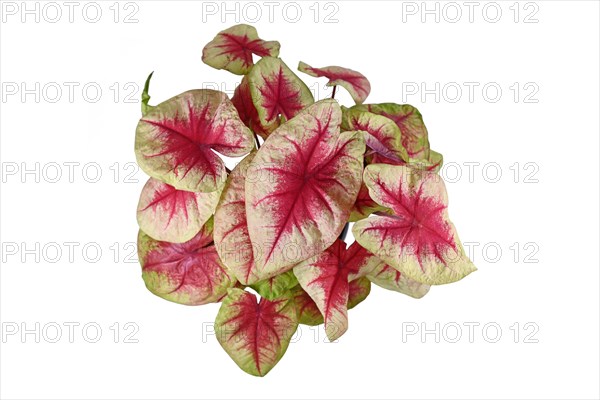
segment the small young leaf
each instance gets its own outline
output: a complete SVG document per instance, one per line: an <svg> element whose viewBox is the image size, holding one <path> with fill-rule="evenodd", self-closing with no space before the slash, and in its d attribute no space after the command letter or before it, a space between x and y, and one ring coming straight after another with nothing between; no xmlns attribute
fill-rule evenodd
<svg viewBox="0 0 600 400"><path fill-rule="evenodd" d="M213 68L220 69L224 69L238 75L247 74L254 64L252 56L254 54L261 57L269 56L276 57L279 55L280 44L276 41L265 41L259 38L256 29L250 25L242 24L238 24L218 33L214 39L203 48L202 61Z"/></svg>
<svg viewBox="0 0 600 400"><path fill-rule="evenodd" d="M257 376L264 376L272 369L283 356L298 325L295 304L290 298L282 298L272 301L262 298L258 303L255 295L240 289L232 288L223 301L215 321L215 331L217 339L224 349L240 368L249 374Z"/></svg>
<svg viewBox="0 0 600 400"><path fill-rule="evenodd" d="M200 305L218 301L237 281L221 262L215 249L211 243L212 222L209 221L196 236L187 242L181 244L158 241L153 239L140 230L138 237L138 254L142 270L142 276L148 289L154 294L167 300L186 305Z"/></svg>
<svg viewBox="0 0 600 400"><path fill-rule="evenodd" d="M139 121L136 132L135 151L138 164L147 174L173 186L177 189L198 192L214 192L224 183L226 176L225 165L215 152L232 157L242 156L250 152L254 146L254 138L252 133L239 118L236 109L224 93L212 90L203 89L185 92L154 107Z"/></svg>
<svg viewBox="0 0 600 400"><path fill-rule="evenodd" d="M366 77L359 72L346 68L335 66L331 66L320 68L314 68L303 62L299 62L298 70L314 77L325 77L329 79L327 86L334 86L339 85L345 88L350 94L356 104L361 104L365 101L369 94L371 89L370 84Z"/></svg>
<svg viewBox="0 0 600 400"><path fill-rule="evenodd" d="M144 115L153 107L148 105L148 103L151 97L149 94L149 88L150 82L154 72L151 72L147 78L144 87L142 94L141 108L142 114L143 115Z"/></svg>
<svg viewBox="0 0 600 400"><path fill-rule="evenodd" d="M476 269L466 255L453 225L449 220L447 210L447 196L443 180L436 174L424 171L418 171L407 167L382 164L374 164L366 167L364 174L364 181L368 188L371 198L381 205L393 209L394 215L378 215L356 222L353 228L354 237L358 243L409 278L428 285L450 283L461 279Z"/></svg>
<svg viewBox="0 0 600 400"><path fill-rule="evenodd" d="M221 191L217 190L209 193L195 192L190 192L176 189L172 186L151 177L142 190L137 210L137 220L141 230L156 240L178 243L186 242L195 236L214 213Z"/></svg>

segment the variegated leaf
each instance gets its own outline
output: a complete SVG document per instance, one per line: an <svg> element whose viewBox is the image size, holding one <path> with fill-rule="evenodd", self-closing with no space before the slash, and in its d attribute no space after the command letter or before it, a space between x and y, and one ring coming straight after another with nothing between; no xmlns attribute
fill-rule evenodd
<svg viewBox="0 0 600 400"><path fill-rule="evenodd" d="M447 209L447 196L444 184L439 175L429 172L415 170L407 167L382 164L374 164L366 167L363 180L369 189L371 198L381 205L393 210L393 215L378 215L356 222L353 228L353 233L357 242L391 266L397 269L411 279L428 285L450 283L461 279L477 269L468 258L463 249L453 224L449 221Z"/></svg>
<svg viewBox="0 0 600 400"><path fill-rule="evenodd" d="M341 110L335 100L323 100L307 108L300 114L273 132L257 153L249 167L256 179L246 181L246 210L250 238L253 245L254 258L259 276L264 279L288 270L297 263L318 254L333 244L343 229L360 188L364 149L364 140L358 132L339 132Z"/></svg>
<svg viewBox="0 0 600 400"><path fill-rule="evenodd" d="M298 325L295 304L290 298L282 298L272 301L262 298L258 303L255 295L240 289L232 288L224 299L215 321L215 332L219 343L240 368L249 374L257 376L264 376L272 369L283 356Z"/></svg>
<svg viewBox="0 0 600 400"><path fill-rule="evenodd" d="M280 44L276 41L266 41L259 38L256 29L250 25L240 24L231 27L218 33L214 39L204 47L202 55L202 61L213 68L227 70L232 73L240 75L248 73L254 64L253 59L253 54L262 57L268 56L277 57L279 54Z"/></svg>
<svg viewBox="0 0 600 400"><path fill-rule="evenodd" d="M139 230L138 241L138 255L142 269L142 276L148 289L153 293L167 300L186 305L199 305L219 301L229 288L237 282L234 277L221 262L212 242L212 221L208 221L195 237L184 243L173 243L154 240L143 232Z"/></svg>
<svg viewBox="0 0 600 400"><path fill-rule="evenodd" d="M139 122L136 131L135 152L139 166L149 175L173 186L177 189L198 192L213 192L221 186L226 178L225 165L215 152L232 157L242 156L250 152L254 146L254 139L252 133L239 118L236 109L224 93L207 89L189 91L172 98L150 109Z"/></svg>

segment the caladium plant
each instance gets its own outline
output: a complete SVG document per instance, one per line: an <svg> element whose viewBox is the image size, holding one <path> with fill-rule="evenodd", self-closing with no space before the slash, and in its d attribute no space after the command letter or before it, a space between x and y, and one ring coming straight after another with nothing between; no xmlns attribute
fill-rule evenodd
<svg viewBox="0 0 600 400"><path fill-rule="evenodd" d="M442 164L442 155L430 148L429 135L420 112L410 104L364 104L372 87L365 76L351 69L337 66L314 68L301 61L297 69L316 78L325 77L333 88L331 99L315 99L305 83L279 58L280 42L261 40L255 28L241 23L221 32L202 50L202 60L209 66L243 76L231 99L225 93L204 89L190 90L152 107L149 103L150 73L142 95L142 116L136 128L135 154L140 166L150 177L141 194L137 211L139 227L138 254L146 287L155 295L178 304L193 305L222 302L214 325L218 342L240 368L251 375L264 376L281 360L298 325L323 325L329 340L337 340L349 327L349 311L368 297L372 284L419 299L433 286L458 281L476 269L465 253L448 214L446 188L438 172ZM347 90L356 104L345 108L333 99L338 85ZM231 171L220 156L243 157ZM347 244L345 236L351 222L354 242Z"/></svg>

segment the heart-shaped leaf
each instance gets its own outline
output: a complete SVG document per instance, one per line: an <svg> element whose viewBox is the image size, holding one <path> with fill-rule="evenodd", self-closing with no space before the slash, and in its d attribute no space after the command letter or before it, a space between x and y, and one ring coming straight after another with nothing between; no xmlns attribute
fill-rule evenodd
<svg viewBox="0 0 600 400"><path fill-rule="evenodd" d="M259 376L264 376L273 368L285 353L298 324L295 303L289 298L282 298L271 301L263 298L257 303L256 296L243 290L234 288L229 290L229 294L223 301L215 321L215 330L217 339L223 348L242 370L252 375Z"/></svg>
<svg viewBox="0 0 600 400"><path fill-rule="evenodd" d="M220 196L220 190L208 193L196 192L190 192L176 189L172 186L151 177L142 190L137 210L137 219L140 229L155 240L179 243L186 242L196 235L213 214Z"/></svg>
<svg viewBox="0 0 600 400"><path fill-rule="evenodd" d="M371 198L381 205L393 209L394 215L378 215L356 222L353 228L353 233L357 242L391 266L397 269L408 277L427 285L450 283L461 279L476 269L466 255L453 225L449 220L447 210L447 195L443 181L439 176L431 172L419 171L403 166L395 166L383 164L374 164L366 167L364 174L364 181L368 188Z"/></svg>
<svg viewBox="0 0 600 400"><path fill-rule="evenodd" d="M225 165L215 152L232 157L242 156L250 152L254 146L254 139L252 133L239 118L236 109L224 93L212 90L203 89L185 92L151 108L139 121L136 132L135 151L138 164L147 174L173 186L177 189L198 192L214 192L222 185L226 177Z"/></svg>
<svg viewBox="0 0 600 400"><path fill-rule="evenodd" d="M221 262L212 241L211 233L212 229L212 221L208 221L195 237L184 243L174 243L159 241L153 239L140 230L138 236L138 254L142 270L142 276L148 289L153 293L167 300L186 305L200 305L218 301L237 281Z"/></svg>
<svg viewBox="0 0 600 400"><path fill-rule="evenodd" d="M416 108L408 104L383 103L377 104L357 105L352 107L351 110L365 111L386 117L396 123L402 134L402 144L411 159L423 159L427 160L429 157L429 146L428 133L421 114Z"/></svg>
<svg viewBox="0 0 600 400"><path fill-rule="evenodd" d="M349 299L349 282L362 277L371 272L381 261L355 242L346 250L346 243L338 239L334 244L325 251L295 266L293 270L300 284L313 300L324 317L326 334L331 341L336 340L346 331L348 326L347 307Z"/></svg>
<svg viewBox="0 0 600 400"><path fill-rule="evenodd" d="M350 94L356 104L361 104L365 101L369 94L371 89L370 84L366 77L359 72L346 68L335 66L331 66L320 68L314 68L303 62L300 62L297 69L314 77L325 77L329 79L327 86L334 86L339 85L345 88Z"/></svg>
<svg viewBox="0 0 600 400"><path fill-rule="evenodd" d="M383 288L402 293L417 299L421 298L429 292L430 286L416 281L407 277L399 271L382 262L372 271L366 276L370 281Z"/></svg>
<svg viewBox="0 0 600 400"><path fill-rule="evenodd" d="M250 25L242 24L238 24L218 33L215 38L204 47L202 57L202 61L213 68L220 69L224 69L238 75L246 74L253 67L253 54L262 57L269 56L276 57L279 55L280 43L276 41L265 41L259 38L256 29Z"/></svg>
<svg viewBox="0 0 600 400"><path fill-rule="evenodd" d="M246 208L249 235L253 245L254 257L259 277L267 278L288 270L297 263L318 254L333 244L345 225L360 188L364 149L364 140L359 132L339 132L341 110L336 101L327 99L314 104L272 133L257 153L249 167L256 179L246 181Z"/></svg>
<svg viewBox="0 0 600 400"><path fill-rule="evenodd" d="M308 87L280 59L271 57L264 57L257 63L248 74L248 82L252 100L258 114L260 125L265 129L279 124L281 120L289 120L315 101Z"/></svg>

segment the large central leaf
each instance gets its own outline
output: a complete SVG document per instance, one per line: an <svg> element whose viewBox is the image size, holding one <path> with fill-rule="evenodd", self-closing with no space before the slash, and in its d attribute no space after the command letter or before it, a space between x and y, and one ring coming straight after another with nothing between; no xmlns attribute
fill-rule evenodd
<svg viewBox="0 0 600 400"><path fill-rule="evenodd" d="M364 176L371 198L381 205L394 210L392 215L381 214L356 222L353 228L354 237L365 248L408 277L428 285L449 283L459 280L476 269L464 252L454 226L449 220L447 210L447 196L443 180L436 174L407 167L382 164L374 164L366 167Z"/></svg>
<svg viewBox="0 0 600 400"><path fill-rule="evenodd" d="M283 356L298 325L295 304L290 298L282 298L271 301L263 298L258 303L255 295L240 289L235 288L230 290L223 302L215 321L215 330L218 341L225 350L241 369L252 375L263 376L268 373Z"/></svg>
<svg viewBox="0 0 600 400"><path fill-rule="evenodd" d="M255 144L252 133L239 118L236 109L224 93L212 90L205 89L188 91L151 108L139 121L136 132L135 151L138 164L148 175L165 182L180 190L210 192L217 190L224 183L226 176L225 165L215 152L232 157L242 156L250 152Z"/></svg>
<svg viewBox="0 0 600 400"><path fill-rule="evenodd" d="M293 271L302 287L315 303L324 318L326 334L331 341L335 340L347 331L348 324L347 312L350 292L349 282L365 276L381 263L379 259L355 242L350 248L346 250L346 243L337 239L334 244L324 252L301 263L294 267Z"/></svg>
<svg viewBox="0 0 600 400"><path fill-rule="evenodd" d="M254 252L254 261L261 277L266 278L288 270L295 264L318 254L333 244L347 221L360 187L363 164L364 140L360 132L340 132L341 109L335 100L323 100L311 106L272 133L257 153L249 167L254 179L246 179L246 209L249 233Z"/></svg>

